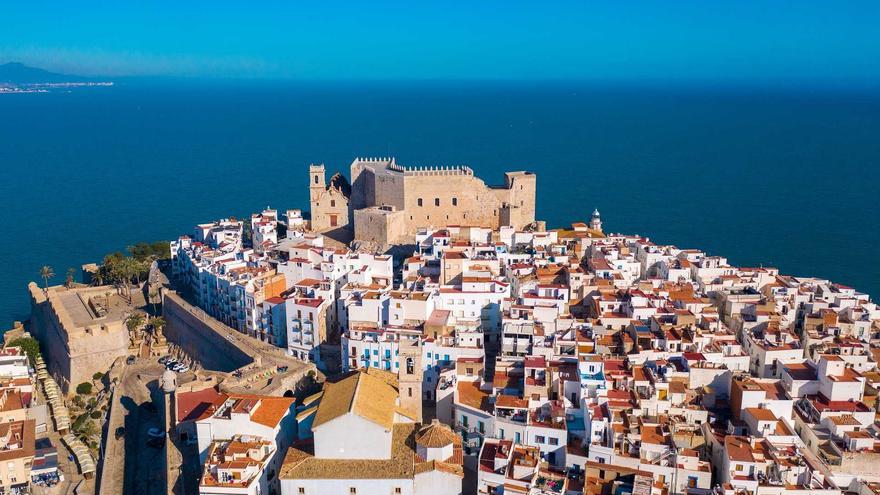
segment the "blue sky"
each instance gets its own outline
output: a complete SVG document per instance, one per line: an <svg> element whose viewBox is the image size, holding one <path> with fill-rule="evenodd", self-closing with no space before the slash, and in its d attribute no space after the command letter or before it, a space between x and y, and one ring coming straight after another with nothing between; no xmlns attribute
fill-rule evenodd
<svg viewBox="0 0 880 495"><path fill-rule="evenodd" d="M5 2L0 17L0 62L14 60L54 70L89 75L151 75L316 79L464 79L760 80L880 81L880 1L699 1L519 2L515 1L375 2L235 2L219 0L212 2L85 2Z"/></svg>

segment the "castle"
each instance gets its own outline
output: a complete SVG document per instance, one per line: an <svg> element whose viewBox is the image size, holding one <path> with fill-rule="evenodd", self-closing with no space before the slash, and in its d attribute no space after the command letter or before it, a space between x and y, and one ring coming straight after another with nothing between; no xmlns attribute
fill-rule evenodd
<svg viewBox="0 0 880 495"><path fill-rule="evenodd" d="M355 240L370 242L383 246L405 241L424 227L472 226L496 229L503 226L512 226L520 230L535 221L536 174L524 171L506 172L503 186L487 186L468 166L430 167L405 167L397 164L394 158L356 158L350 166L350 183L338 172L327 183L324 165L310 165L310 199L313 231L322 233L344 228L353 232Z"/></svg>

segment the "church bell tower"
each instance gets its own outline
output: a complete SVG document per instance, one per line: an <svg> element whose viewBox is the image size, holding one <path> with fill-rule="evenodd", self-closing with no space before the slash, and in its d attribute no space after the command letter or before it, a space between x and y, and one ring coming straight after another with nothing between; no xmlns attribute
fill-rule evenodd
<svg viewBox="0 0 880 495"><path fill-rule="evenodd" d="M421 340L402 340L399 345L398 364L398 373L400 404L405 409L415 413L417 422L422 422L422 389L423 371L421 361Z"/></svg>

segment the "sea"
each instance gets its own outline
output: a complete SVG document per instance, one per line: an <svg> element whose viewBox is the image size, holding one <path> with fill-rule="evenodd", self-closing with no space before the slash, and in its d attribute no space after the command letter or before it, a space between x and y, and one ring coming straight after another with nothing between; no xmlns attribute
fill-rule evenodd
<svg viewBox="0 0 880 495"><path fill-rule="evenodd" d="M0 251L0 329L29 316L26 283L39 280L40 266L51 265L57 275L50 283L63 283L65 272L139 241L169 240L191 232L194 224L232 216L242 217L266 207L308 209L307 166L316 162L346 173L353 157L394 156L401 165L470 165L488 184L502 184L504 170L532 170L538 175L537 215L553 228L588 219L594 208L599 208L606 232L641 234L659 243L701 249L742 266L775 266L786 274L823 277L880 297L880 89L786 85L649 84L595 82L393 81L302 82L135 79L104 87L30 94L0 94L0 197L4 203Z"/></svg>

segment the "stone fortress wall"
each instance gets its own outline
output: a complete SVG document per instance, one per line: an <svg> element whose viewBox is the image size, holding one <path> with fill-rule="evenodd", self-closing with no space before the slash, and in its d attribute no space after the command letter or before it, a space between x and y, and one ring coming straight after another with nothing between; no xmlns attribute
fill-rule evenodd
<svg viewBox="0 0 880 495"><path fill-rule="evenodd" d="M102 297L109 288L103 287L66 289L58 287L50 287L47 293L32 281L28 286L32 306L30 326L30 332L40 341L50 375L56 380L66 394L70 394L77 384L91 380L94 373L107 371L116 359L127 355L130 342L127 329L121 319L109 317L100 318L91 313L90 298ZM79 321L70 313L69 308L75 308L80 314Z"/></svg>
<svg viewBox="0 0 880 495"><path fill-rule="evenodd" d="M521 229L535 221L536 175L530 172L507 172L502 186L489 186L475 175L469 166L423 167L405 167L397 164L394 158L356 158L350 166L351 183L348 203L355 239L369 241L384 245L393 243L400 238L414 235L419 229L427 226L442 227L454 225L486 227L496 229L507 224ZM319 226L314 230L323 231L327 222L323 217L329 214L324 205L317 205L312 201L313 225ZM323 166L320 166L321 178L312 180L312 185L323 183Z"/></svg>
<svg viewBox="0 0 880 495"><path fill-rule="evenodd" d="M187 354L200 363L202 367L208 370L223 372L230 372L254 363L255 357L248 352L239 341L230 340L224 326L198 308L189 304L180 296L173 291L163 291L163 316L166 320L165 334L168 340L181 347Z"/></svg>

